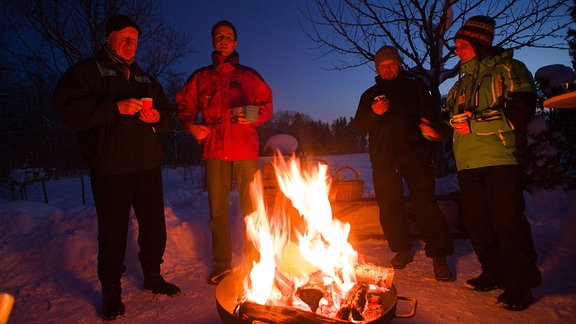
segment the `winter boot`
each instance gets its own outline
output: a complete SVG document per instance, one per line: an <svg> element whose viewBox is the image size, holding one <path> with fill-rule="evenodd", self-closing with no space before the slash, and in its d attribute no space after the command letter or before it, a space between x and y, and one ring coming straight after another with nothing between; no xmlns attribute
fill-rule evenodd
<svg viewBox="0 0 576 324"><path fill-rule="evenodd" d="M159 265L157 266L144 269L144 281L143 286L144 290L150 291L155 294L163 294L169 296L173 296L178 295L181 291L179 287L171 283L166 282L160 274L160 269Z"/></svg>
<svg viewBox="0 0 576 324"><path fill-rule="evenodd" d="M395 269L401 269L405 268L407 264L413 261L413 258L411 250L407 250L403 251L400 251L392 258L391 262L391 266Z"/></svg>
<svg viewBox="0 0 576 324"><path fill-rule="evenodd" d="M454 280L450 269L448 265L445 257L434 257L433 260L433 265L435 277L437 281L450 281Z"/></svg>
<svg viewBox="0 0 576 324"><path fill-rule="evenodd" d="M103 307L103 318L106 320L113 320L124 315L125 315L125 306L122 302L121 295L121 287L120 282L115 282L113 283L102 283Z"/></svg>
<svg viewBox="0 0 576 324"><path fill-rule="evenodd" d="M501 283L497 276L491 275L488 273L483 271L478 277L467 280L466 283L469 287L476 291L481 292L486 292L501 288Z"/></svg>
<svg viewBox="0 0 576 324"><path fill-rule="evenodd" d="M530 289L526 288L520 289L506 289L497 299L497 305L511 311L521 311L527 308L531 305L533 301L533 297Z"/></svg>

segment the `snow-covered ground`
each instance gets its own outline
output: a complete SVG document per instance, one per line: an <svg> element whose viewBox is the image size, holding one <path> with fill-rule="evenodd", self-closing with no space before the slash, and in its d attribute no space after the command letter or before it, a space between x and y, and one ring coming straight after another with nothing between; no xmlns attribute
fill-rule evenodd
<svg viewBox="0 0 576 324"><path fill-rule="evenodd" d="M80 178L47 181L46 186L49 203L45 203L41 185L37 183L28 188L28 200L0 199L0 292L8 292L16 298L9 323L101 323L101 295L96 273L96 214L87 182L86 205L82 205ZM535 303L524 312L511 312L494 306L499 291L477 293L465 287L465 281L479 273L478 262L467 239L455 239L455 253L449 260L457 276L457 281L447 283L434 280L431 261L426 258L420 240L415 243L415 261L402 270L397 270L394 281L399 296L416 297L418 304L415 317L393 321L401 323L576 323L576 210L576 192L566 192L559 189L525 193L528 217L531 223L543 278L541 287L534 289ZM155 296L141 290L142 277L137 259L136 223L133 219L126 261L128 269L123 278L123 297L127 310L127 316L116 321L126 323L221 323L216 307L215 287L208 285L205 279L212 266L210 254L210 232L207 224L208 216L207 195L199 187L199 170L165 169L164 176L168 240L163 271L165 278L181 287L183 293L176 297ZM385 240L373 238L354 240L353 245L365 262L386 266L393 255ZM373 196L369 161L366 154L324 157L333 172L343 166L350 166L359 171L365 182L365 197ZM234 240L240 242L244 223L239 212L237 194L233 192L231 202L231 220ZM447 194L457 189L456 177L452 175L438 181L437 194ZM397 314L405 313L410 305L399 299ZM238 247L234 253L234 263L239 264L241 252Z"/></svg>

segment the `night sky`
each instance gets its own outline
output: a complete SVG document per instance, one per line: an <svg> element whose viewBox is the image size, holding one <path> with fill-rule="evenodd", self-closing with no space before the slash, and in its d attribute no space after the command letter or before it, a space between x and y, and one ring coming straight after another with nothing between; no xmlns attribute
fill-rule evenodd
<svg viewBox="0 0 576 324"><path fill-rule="evenodd" d="M308 115L314 120L329 122L338 117L352 117L356 110L359 98L363 91L373 84L375 73L372 65L340 71L329 70L333 62L343 58L334 56L322 58L322 52L304 33L298 24L298 6L306 6L306 0L215 0L207 1L167 0L167 19L172 26L190 33L193 37L192 44L198 51L180 64L178 68L187 76L197 69L211 63L210 55L213 49L210 36L211 28L218 20L227 19L235 25L238 33L238 45L237 50L240 55L240 63L256 69L270 86L273 91L275 111L299 111ZM563 64L571 67L570 57L567 50L524 49L515 53L515 58L522 60L534 74L539 67L551 64ZM441 87L441 93L445 94L453 82L447 81Z"/></svg>

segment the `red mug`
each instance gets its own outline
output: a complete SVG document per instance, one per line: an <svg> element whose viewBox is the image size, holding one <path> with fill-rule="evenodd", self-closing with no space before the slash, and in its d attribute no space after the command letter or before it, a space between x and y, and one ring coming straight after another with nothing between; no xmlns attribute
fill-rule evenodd
<svg viewBox="0 0 576 324"><path fill-rule="evenodd" d="M153 103L153 99L151 98L141 98L142 104L142 109L144 114L151 114L152 112Z"/></svg>

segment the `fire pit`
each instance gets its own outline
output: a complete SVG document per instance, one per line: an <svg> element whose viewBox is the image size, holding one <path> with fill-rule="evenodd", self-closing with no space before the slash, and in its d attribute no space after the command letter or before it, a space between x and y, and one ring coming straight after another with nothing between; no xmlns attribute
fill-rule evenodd
<svg viewBox="0 0 576 324"><path fill-rule="evenodd" d="M240 302L244 294L243 283L244 275L238 269L224 279L216 288L216 299L218 312L220 317L224 323L325 323L351 323L348 321L332 318L295 308L264 305L260 305L249 301ZM380 304L382 308L382 315L374 320L366 322L362 321L358 323L387 323L391 322L393 318L409 318L415 315L417 303L416 298L397 296L396 288L393 284L388 291L380 295ZM396 314L397 300L403 300L411 303L411 309L409 313L403 314Z"/></svg>
<svg viewBox="0 0 576 324"><path fill-rule="evenodd" d="M415 314L416 300L412 298L398 297L393 283L394 269L370 264L359 264L357 253L348 241L351 225L333 219L329 199L330 182L325 164L319 164L315 169L302 171L294 157L287 164L283 157L274 158L274 167L280 190L272 204L265 204L261 175L257 174L250 189L255 211L245 217L247 236L257 253L252 261L247 257L245 264L250 265L236 270L222 281L216 289L217 308L223 321L230 323L385 323L396 317L411 317ZM413 307L409 314L396 315L396 306L399 299L410 301Z"/></svg>

